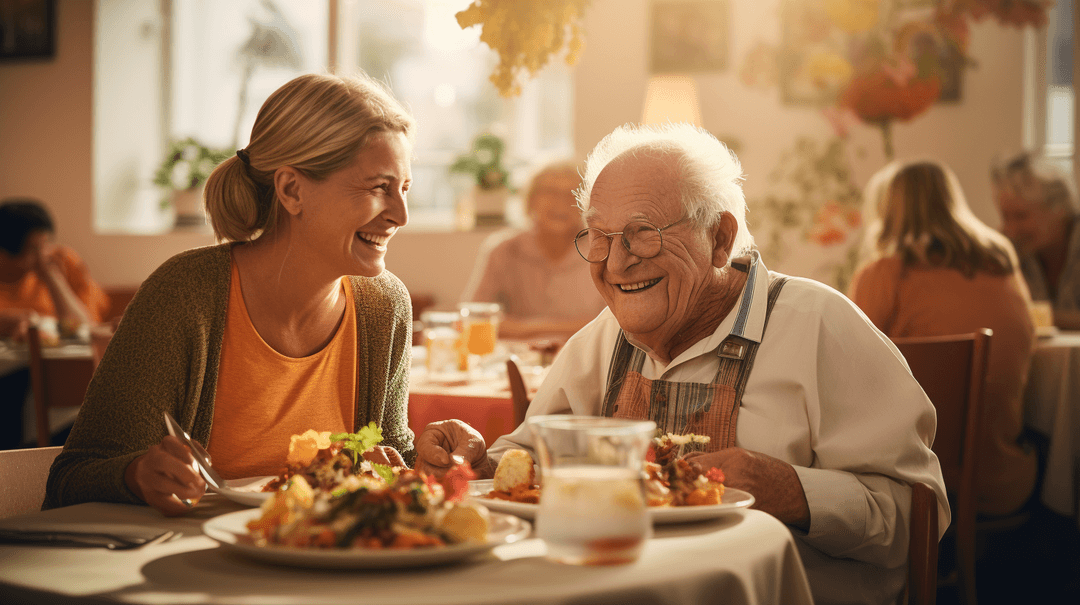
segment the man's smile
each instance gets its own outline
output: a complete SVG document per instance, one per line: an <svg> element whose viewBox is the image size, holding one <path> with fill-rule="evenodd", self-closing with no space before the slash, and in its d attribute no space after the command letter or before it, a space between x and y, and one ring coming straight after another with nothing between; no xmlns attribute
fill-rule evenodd
<svg viewBox="0 0 1080 605"><path fill-rule="evenodd" d="M655 278L655 279L629 284L617 284L617 286L623 293L630 293L639 292L647 290L654 286L662 280L662 278Z"/></svg>

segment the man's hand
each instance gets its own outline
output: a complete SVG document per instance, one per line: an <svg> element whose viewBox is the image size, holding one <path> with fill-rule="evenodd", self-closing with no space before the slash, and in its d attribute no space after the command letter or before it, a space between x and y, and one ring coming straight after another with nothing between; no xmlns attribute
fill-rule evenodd
<svg viewBox="0 0 1080 605"><path fill-rule="evenodd" d="M486 453L486 444L482 435L470 426L459 420L445 420L428 424L424 431L414 442L417 451L416 470L439 477L452 467L463 462L468 462L479 478L491 477L494 473Z"/></svg>
<svg viewBox="0 0 1080 605"><path fill-rule="evenodd" d="M373 449L363 454L363 458L373 463L381 464L386 466L403 468L407 467L400 453L394 448L390 446L375 446Z"/></svg>
<svg viewBox="0 0 1080 605"><path fill-rule="evenodd" d="M125 470L125 482L132 491L149 505L158 510L166 516L178 516L186 513L205 494L206 484L197 469L195 460L187 446L176 437L167 436L158 444L150 447L147 452L133 461Z"/></svg>
<svg viewBox="0 0 1080 605"><path fill-rule="evenodd" d="M788 463L761 453L749 451L741 448L733 447L710 453L697 452L686 455L685 459L700 465L704 469L719 467L724 473L726 486L750 492L755 498L754 508L771 514L784 523L805 531L810 527L810 512L803 489L794 468Z"/></svg>

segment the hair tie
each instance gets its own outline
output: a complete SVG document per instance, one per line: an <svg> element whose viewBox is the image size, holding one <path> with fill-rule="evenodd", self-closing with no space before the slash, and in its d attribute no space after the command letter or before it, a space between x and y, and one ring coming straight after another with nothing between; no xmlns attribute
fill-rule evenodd
<svg viewBox="0 0 1080 605"><path fill-rule="evenodd" d="M246 149L241 149L236 151L236 155L244 164L249 166L251 165L250 158L249 154Z"/></svg>

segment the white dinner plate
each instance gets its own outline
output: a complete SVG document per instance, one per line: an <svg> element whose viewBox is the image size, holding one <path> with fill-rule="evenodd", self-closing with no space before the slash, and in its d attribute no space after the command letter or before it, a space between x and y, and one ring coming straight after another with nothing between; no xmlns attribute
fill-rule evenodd
<svg viewBox="0 0 1080 605"><path fill-rule="evenodd" d="M409 549L370 549L362 548L308 549L272 545L257 546L247 541L246 524L261 514L261 510L251 509L226 514L210 519L203 524L204 534L220 543L222 547L262 561L289 566L345 569L407 568L452 563L483 553L497 546L512 543L528 537L532 525L514 516L491 512L491 526L486 543L464 543L447 546Z"/></svg>
<svg viewBox="0 0 1080 605"><path fill-rule="evenodd" d="M258 477L226 480L224 487L210 490L234 502L247 506L258 507L273 496L273 492L261 492L262 487L277 477L275 476L262 476Z"/></svg>
<svg viewBox="0 0 1080 605"><path fill-rule="evenodd" d="M672 507L652 507L648 509L654 524L669 524L713 519L750 506L754 503L755 499L749 492L725 486L721 504L711 505ZM477 480L470 482L470 495L491 510L514 515L528 519L534 519L540 505L514 502L484 497L492 490L492 480Z"/></svg>

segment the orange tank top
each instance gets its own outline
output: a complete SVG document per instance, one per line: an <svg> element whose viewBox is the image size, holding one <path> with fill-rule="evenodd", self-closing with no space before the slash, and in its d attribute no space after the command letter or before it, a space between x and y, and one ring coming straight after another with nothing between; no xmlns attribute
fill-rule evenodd
<svg viewBox="0 0 1080 605"><path fill-rule="evenodd" d="M233 262L226 323L219 368L212 429L208 448L213 464L226 479L280 474L284 470L290 437L310 429L335 432L350 432L354 431L357 372L357 342L355 309L352 288L345 277L341 282L347 300L344 317L330 343L321 350L307 357L290 358L271 348L256 331L246 310L238 268Z"/></svg>

